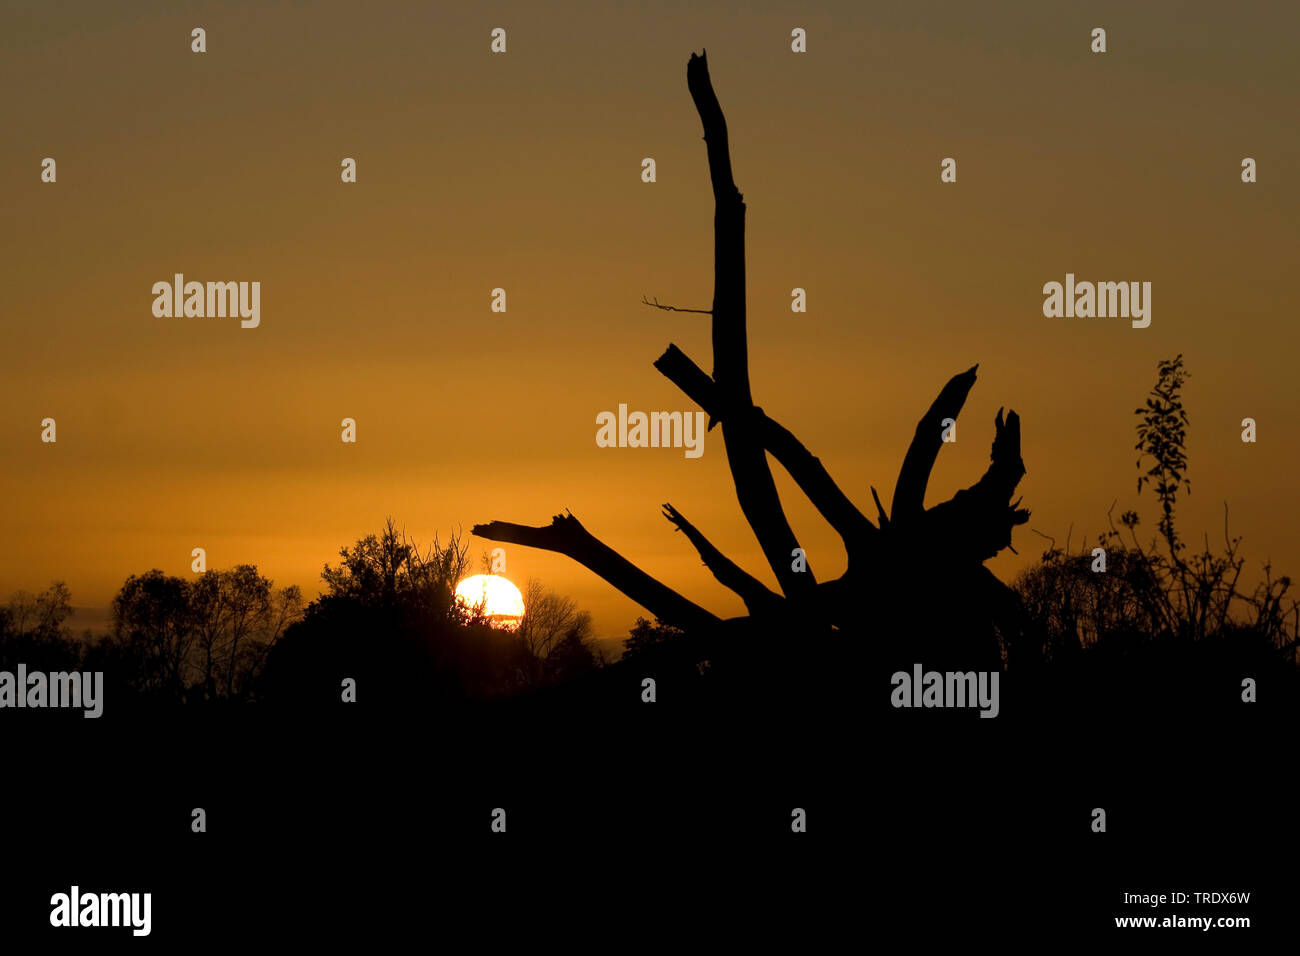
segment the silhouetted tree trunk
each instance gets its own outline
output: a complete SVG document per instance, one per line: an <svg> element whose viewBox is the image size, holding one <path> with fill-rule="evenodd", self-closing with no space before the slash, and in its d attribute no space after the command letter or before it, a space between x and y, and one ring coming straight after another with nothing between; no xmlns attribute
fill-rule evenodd
<svg viewBox="0 0 1300 956"><path fill-rule="evenodd" d="M714 577L741 597L751 616L724 621L668 588L590 535L572 515L557 516L550 526L536 528L496 521L472 528L480 537L556 551L579 561L663 621L712 646L736 647L732 640L785 628L788 636L839 639L847 632L885 639L909 660L928 652L927 663L955 662L1000 667L998 631L1015 625L1015 595L981 564L1011 544L1011 529L1029 518L1009 500L1025 470L1020 455L1019 417L998 412L989 468L976 484L928 510L923 505L929 477L942 444L943 419L957 417L976 378L976 367L953 377L920 420L899 472L889 516L872 488L881 524L874 525L839 488L821 462L789 431L752 404L747 355L744 233L745 205L732 177L725 119L711 83L704 54L690 56L686 82L702 122L715 203L714 242L715 293L711 312L714 370L711 377L674 344L655 362L655 367L709 414L709 428L720 423L737 500L782 590L779 595L729 559L671 505L664 505L665 516L689 539ZM843 540L850 563L842 578L818 584L811 570L795 571L792 553L799 545L785 515L767 459L770 452Z"/></svg>

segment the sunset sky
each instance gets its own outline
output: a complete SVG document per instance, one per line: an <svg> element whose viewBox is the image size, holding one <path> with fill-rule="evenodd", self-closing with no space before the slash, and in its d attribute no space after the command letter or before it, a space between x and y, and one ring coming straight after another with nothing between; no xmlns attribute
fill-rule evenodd
<svg viewBox="0 0 1300 956"><path fill-rule="evenodd" d="M2 343L0 360L0 597L65 579L79 608L105 607L126 576L153 568L189 576L192 547L206 548L209 568L252 562L278 583L318 593L322 564L391 515L419 540L494 519L540 525L568 507L598 538L688 597L725 616L744 612L659 512L669 501L730 557L776 586L737 506L718 430L696 460L677 449L597 448L596 415L605 410L696 410L651 364L671 341L710 370L709 317L647 309L642 295L691 309L711 305L713 206L701 126L684 82L687 58L703 48L728 123L735 179L748 204L749 342L754 400L801 439L870 517L873 483L887 503L915 424L949 376L979 362L979 379L932 476L927 504L944 500L984 472L999 406L1021 413L1029 522L990 568L1007 581L1046 545L1030 528L1081 544L1104 529L1108 507L1137 508L1154 534L1155 499L1135 494L1134 416L1163 357L1186 356L1191 496L1179 517L1185 538L1222 542L1225 499L1249 569L1300 574L1295 287L1300 236L1300 6L1280 3L903 4L641 3L260 3L0 3ZM623 634L642 610L569 558L509 546L506 575L519 584L537 577L593 612L598 635ZM151 286L180 272L197 281L260 281L261 327L241 330L238 319L153 317ZM1152 282L1152 323L1043 317L1043 283L1078 280ZM789 518L819 579L843 572L838 538L775 466ZM1090 30L1105 27L1109 52L1090 53ZM505 27L509 52L492 55L489 32ZM1240 182L1242 157L1258 160L1258 183ZM357 159L358 183L340 183L342 158ZM207 53L190 52L191 28L207 29ZM790 52L792 28L807 29L808 53ZM808 313L790 312L792 288L807 289ZM942 158L957 159L958 182L940 183ZM357 419L357 444L340 442L342 418ZM40 442L44 417L57 419L58 444ZM507 290L508 312L489 311L492 288ZM1258 421L1258 444L1240 441L1245 416ZM641 183L641 158L656 159L657 183ZM57 183L39 181L45 156L57 160Z"/></svg>

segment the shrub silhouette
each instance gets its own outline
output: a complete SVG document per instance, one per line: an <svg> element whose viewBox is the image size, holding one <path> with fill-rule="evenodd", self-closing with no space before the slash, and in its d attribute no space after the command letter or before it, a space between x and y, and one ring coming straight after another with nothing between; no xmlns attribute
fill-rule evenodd
<svg viewBox="0 0 1300 956"><path fill-rule="evenodd" d="M1185 441L1189 422L1180 394L1187 377L1181 356L1158 363L1157 380L1143 408L1139 408L1138 443L1139 492L1150 484L1161 508L1156 535L1145 546L1138 536L1139 514L1128 510L1095 541L1105 551L1106 571L1095 571L1092 551L1071 554L1052 543L1037 566L1021 574L1014 584L1022 606L1022 629L1007 646L1008 668L1026 671L1046 665L1087 672L1095 682L1115 679L1184 685L1189 695L1199 694L1208 682L1249 677L1294 689L1297 637L1300 632L1300 604L1289 596L1291 579L1273 576L1272 566L1264 563L1261 580L1248 592L1239 585L1246 562L1240 554L1241 538L1229 535L1227 503L1224 512L1224 544L1216 551L1205 534L1203 549L1190 554L1177 525L1178 496L1189 490Z"/></svg>

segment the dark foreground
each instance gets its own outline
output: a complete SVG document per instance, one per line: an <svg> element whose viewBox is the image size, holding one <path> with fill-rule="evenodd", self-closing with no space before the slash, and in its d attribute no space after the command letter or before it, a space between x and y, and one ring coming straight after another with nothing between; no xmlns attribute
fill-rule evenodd
<svg viewBox="0 0 1300 956"><path fill-rule="evenodd" d="M510 937L619 951L647 942L683 947L774 944L786 933L801 952L836 952L908 937L925 951L941 937L969 942L1032 939L1051 945L1093 936L1164 949L1210 939L1226 951L1251 951L1290 931L1296 862L1294 711L1289 701L1243 705L1228 694L1190 708L1178 693L1129 696L1074 685L1025 695L1004 675L999 717L981 720L974 711L894 709L887 676L869 670L825 689L779 692L754 678L712 693L675 693L672 679L661 681L654 704L641 702L639 675L626 668L576 689L529 700L436 708L367 702L292 709L259 704L226 711L146 710L88 720L60 713L6 713L3 785L5 868L0 916L7 941L31 935L80 952L147 947L170 952L263 940L285 947L361 945L360 952L494 948ZM51 897L75 884L85 892L151 892L152 933L137 939L125 928L51 928ZM1115 917L1249 917L1250 928L1116 928ZM1124 893L1189 895L1184 904L1126 905ZM1250 893L1248 903L1197 903L1195 893ZM191 832L192 810L205 809L207 833ZM796 808L806 813L806 832L791 831ZM492 831L495 809L505 810L505 833ZM1097 807L1106 811L1106 832L1092 830Z"/></svg>

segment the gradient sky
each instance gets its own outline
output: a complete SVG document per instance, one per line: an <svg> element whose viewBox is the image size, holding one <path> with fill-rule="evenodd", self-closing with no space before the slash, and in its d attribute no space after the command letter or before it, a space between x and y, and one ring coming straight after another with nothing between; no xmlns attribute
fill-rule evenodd
<svg viewBox="0 0 1300 956"><path fill-rule="evenodd" d="M569 507L593 534L683 594L725 616L744 611L658 511L669 501L742 566L775 584L735 502L719 432L695 461L675 449L598 449L594 417L604 409L695 410L650 364L671 341L711 369L708 317L646 309L640 296L706 309L712 296L712 200L701 128L684 82L688 54L704 48L729 127L735 178L748 203L749 333L754 400L807 444L868 515L872 483L887 502L916 422L949 376L979 362L979 380L933 473L927 504L945 499L983 473L999 405L1021 413L1030 524L990 566L1006 581L1043 551L1031 528L1079 543L1104 529L1107 509L1137 507L1154 534L1154 499L1135 495L1134 417L1161 358L1186 355L1192 494L1181 516L1185 538L1221 540L1225 499L1249 566L1298 573L1295 285L1300 199L1300 7L1290 3L901 4L637 3L86 3L0 3L2 345L0 360L0 596L66 579L78 607L106 606L125 576L155 567L188 576L191 548L206 547L210 568L253 562L277 582L317 593L322 564L392 515L420 540L492 518L539 525ZM1070 270L1081 279L1152 281L1152 326L1136 331L1123 319L1045 319L1040 288ZM154 318L151 285L178 272L190 279L261 281L262 327L244 331L236 319ZM591 609L600 635L623 634L641 610L567 557L509 547L507 576L540 579ZM837 537L776 467L787 512L819 578L844 570ZM358 159L358 184L338 181L342 157ZM958 183L940 184L939 160L957 158ZM1109 53L1089 52L1092 27L1107 28ZM1259 161L1259 183L1239 182L1243 156ZM790 313L792 287L808 289L808 314ZM808 54L789 52L792 27L808 30ZM358 420L358 444L338 440L342 417ZM58 184L38 181L44 156L58 160ZM1239 441L1244 416L1259 421L1258 444ZM58 444L41 444L40 421L57 418ZM489 32L508 30L508 53L490 54ZM190 53L192 27L207 29L208 53ZM495 286L508 290L508 313L488 311ZM658 183L640 182L642 157L656 158Z"/></svg>

